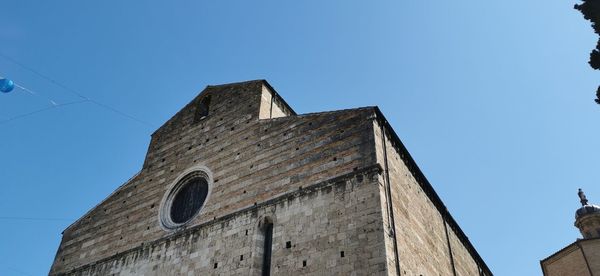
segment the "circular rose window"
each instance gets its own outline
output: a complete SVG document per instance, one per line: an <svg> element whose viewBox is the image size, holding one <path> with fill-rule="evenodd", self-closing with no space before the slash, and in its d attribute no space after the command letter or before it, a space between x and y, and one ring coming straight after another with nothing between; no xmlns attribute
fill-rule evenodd
<svg viewBox="0 0 600 276"><path fill-rule="evenodd" d="M188 170L174 182L174 184L163 200L160 216L161 224L168 229L175 229L184 225L192 220L199 212L202 208L207 198L210 191L210 185L211 179L208 173L203 170L194 170L190 172Z"/></svg>

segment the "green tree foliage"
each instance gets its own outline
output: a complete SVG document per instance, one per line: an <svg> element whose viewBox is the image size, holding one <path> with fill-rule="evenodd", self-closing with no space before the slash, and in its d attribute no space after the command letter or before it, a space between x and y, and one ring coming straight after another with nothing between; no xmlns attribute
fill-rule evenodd
<svg viewBox="0 0 600 276"><path fill-rule="evenodd" d="M596 34L600 35L600 0L582 0L582 4L575 4L574 8L582 13L585 19L591 21L593 30ZM599 39L595 49L592 50L590 54L589 64L593 69L598 70L600 69L600 39ZM596 103L600 104L600 86L596 93Z"/></svg>

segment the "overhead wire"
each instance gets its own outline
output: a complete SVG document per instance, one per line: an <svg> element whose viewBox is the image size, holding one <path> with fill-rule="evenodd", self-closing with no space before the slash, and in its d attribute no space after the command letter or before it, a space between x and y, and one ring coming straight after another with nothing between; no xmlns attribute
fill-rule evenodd
<svg viewBox="0 0 600 276"><path fill-rule="evenodd" d="M59 218L53 218L33 217L4 217L0 216L0 220L18 220L37 221L75 221L71 219Z"/></svg>
<svg viewBox="0 0 600 276"><path fill-rule="evenodd" d="M112 112L119 115L151 128L153 128L153 125L130 114L127 113L107 104L98 101L86 96L78 91L67 86L43 74L5 54L0 51L0 56L14 64L50 82L68 92L82 99L81 101L76 101L63 104L58 104L54 101L48 98L47 99L52 103L53 107L47 107L25 114L16 116L8 120L0 121L0 123L6 122L48 110L54 107L58 107L78 103L89 102L108 111ZM38 94L28 89L19 85L14 85L32 94Z"/></svg>
<svg viewBox="0 0 600 276"><path fill-rule="evenodd" d="M0 124L2 124L15 120L30 116L45 111L52 109L69 105L83 103L89 100L83 100L75 101L64 103L58 103L54 100L48 96L44 96L36 92L17 83L14 83L14 86L22 91L34 96L42 97L48 101L49 105L45 107L32 111L14 116L10 117L3 116L0 120ZM0 78L4 78L2 75Z"/></svg>
<svg viewBox="0 0 600 276"><path fill-rule="evenodd" d="M87 102L90 100L81 100L77 101L69 102L66 103L56 104L39 109L29 112L25 113L2 120L0 120L0 124L4 124L9 122L12 121L20 119L43 112L49 110L57 108L81 103Z"/></svg>
<svg viewBox="0 0 600 276"><path fill-rule="evenodd" d="M4 116L0 117L0 124L2 124L29 116L49 110L66 106L89 102L104 109L149 127L153 127L150 123L146 122L116 108L88 97L77 91L33 69L5 54L0 51L0 56L26 70L50 82L68 92L80 98L80 100L63 103L58 103L49 97L40 94L20 84L15 84L15 86L23 91L35 96L44 97L50 104L50 105L40 109L11 117ZM72 219L56 218L30 217L4 217L0 216L0 220L25 221L73 221ZM0 263L0 266L4 266L6 268L25 275L32 275L28 273ZM8 118L2 120L1 118Z"/></svg>
<svg viewBox="0 0 600 276"><path fill-rule="evenodd" d="M24 275L33 276L33 275L29 273L15 268L11 266L6 265L2 263L0 263L0 267L1 266L7 269L8 270L12 270L10 271L16 272L22 275Z"/></svg>
<svg viewBox="0 0 600 276"><path fill-rule="evenodd" d="M20 85L16 83L15 82L14 86L22 90L23 91L27 92L32 95L37 96L43 97L47 99L50 103L52 105L57 105L57 103L53 100L51 98L42 96L34 91Z"/></svg>
<svg viewBox="0 0 600 276"><path fill-rule="evenodd" d="M47 96L42 95L30 89L23 86L18 83L13 82L14 87L18 88L21 91L25 92L30 95L35 96L41 97L45 99L52 105L57 105L56 101ZM1 75L0 74L0 79L7 79L5 76Z"/></svg>
<svg viewBox="0 0 600 276"><path fill-rule="evenodd" d="M24 64L1 52L0 51L0 56L14 64L15 64L24 69L36 75L41 78L45 79L58 86L64 89L64 90L73 94L80 98L87 99L87 97L86 97L80 93L65 86L51 78L44 75Z"/></svg>

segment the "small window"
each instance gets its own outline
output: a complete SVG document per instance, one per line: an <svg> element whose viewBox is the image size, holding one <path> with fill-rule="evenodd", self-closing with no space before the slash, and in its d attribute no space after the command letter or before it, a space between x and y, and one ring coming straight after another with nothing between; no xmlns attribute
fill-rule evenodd
<svg viewBox="0 0 600 276"><path fill-rule="evenodd" d="M211 96L207 96L203 98L197 106L197 108L195 116L195 120L198 121L204 118L209 115L209 109L211 100Z"/></svg>

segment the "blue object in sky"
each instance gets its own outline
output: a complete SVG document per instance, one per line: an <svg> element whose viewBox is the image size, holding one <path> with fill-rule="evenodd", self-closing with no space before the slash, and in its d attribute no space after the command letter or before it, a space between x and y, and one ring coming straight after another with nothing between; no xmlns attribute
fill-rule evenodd
<svg viewBox="0 0 600 276"><path fill-rule="evenodd" d="M0 78L0 91L4 93L8 93L11 92L14 88L14 83L12 80L3 78Z"/></svg>

